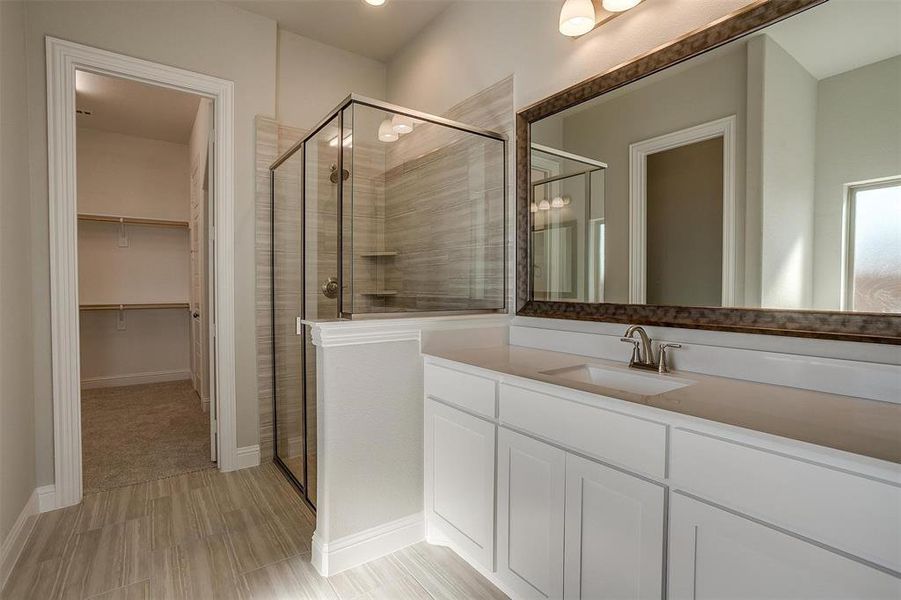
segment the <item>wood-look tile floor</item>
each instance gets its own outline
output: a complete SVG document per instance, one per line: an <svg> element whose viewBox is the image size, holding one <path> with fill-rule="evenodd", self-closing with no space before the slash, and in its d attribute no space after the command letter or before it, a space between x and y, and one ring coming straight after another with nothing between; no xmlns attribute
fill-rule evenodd
<svg viewBox="0 0 901 600"><path fill-rule="evenodd" d="M86 599L97 600L170 599L253 599L404 600L501 599L507 597L450 550L422 543L329 578L321 578L310 563L310 542L314 528L314 517L273 464L226 474L211 469L87 495L80 505L40 515L21 555L0 596L4 599Z"/></svg>

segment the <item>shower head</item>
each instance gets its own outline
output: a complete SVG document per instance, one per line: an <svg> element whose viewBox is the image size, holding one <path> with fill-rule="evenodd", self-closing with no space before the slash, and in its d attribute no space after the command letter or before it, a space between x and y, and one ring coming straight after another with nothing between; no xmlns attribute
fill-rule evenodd
<svg viewBox="0 0 901 600"><path fill-rule="evenodd" d="M330 167L330 181L334 184L338 184L338 169L337 165L333 164ZM342 169L342 177L345 182L349 179L350 173L347 169Z"/></svg>

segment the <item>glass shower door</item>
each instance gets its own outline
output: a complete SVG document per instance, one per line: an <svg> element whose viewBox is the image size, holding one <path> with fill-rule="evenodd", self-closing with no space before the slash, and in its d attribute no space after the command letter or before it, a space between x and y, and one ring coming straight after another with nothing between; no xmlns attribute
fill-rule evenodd
<svg viewBox="0 0 901 600"><path fill-rule="evenodd" d="M304 254L304 300L303 315L306 320L336 319L339 315L340 286L341 274L339 270L339 225L340 220L339 191L348 180L341 149L347 152L349 142L339 142L340 119L336 116L307 141L304 146ZM317 494L317 406L316 349L312 343L310 326L303 325L303 357L306 455L304 488L311 503L315 505Z"/></svg>
<svg viewBox="0 0 901 600"><path fill-rule="evenodd" d="M296 318L302 314L302 244L301 229L303 170L302 153L298 151L272 172L272 240L273 372L275 424L274 447L276 456L297 483L302 486L306 476L304 455L305 433L303 413L304 407L304 386L302 374L303 354L302 338L296 335Z"/></svg>

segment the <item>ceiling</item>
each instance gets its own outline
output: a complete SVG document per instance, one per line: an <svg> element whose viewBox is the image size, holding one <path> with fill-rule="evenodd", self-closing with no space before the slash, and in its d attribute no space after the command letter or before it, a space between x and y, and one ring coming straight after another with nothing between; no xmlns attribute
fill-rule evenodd
<svg viewBox="0 0 901 600"><path fill-rule="evenodd" d="M786 20L765 30L780 46L790 54L818 80L845 72L901 54L901 3L896 0L833 0L809 10L797 17Z"/></svg>
<svg viewBox="0 0 901 600"><path fill-rule="evenodd" d="M76 109L91 111L91 115L77 114L77 126L184 144L188 142L200 100L199 96L162 87L148 85L129 80L78 71L76 75Z"/></svg>
<svg viewBox="0 0 901 600"><path fill-rule="evenodd" d="M388 0L380 7L371 6L360 0L228 0L231 5L276 20L282 29L383 62L390 60L396 53L431 21L452 4L452 0Z"/></svg>

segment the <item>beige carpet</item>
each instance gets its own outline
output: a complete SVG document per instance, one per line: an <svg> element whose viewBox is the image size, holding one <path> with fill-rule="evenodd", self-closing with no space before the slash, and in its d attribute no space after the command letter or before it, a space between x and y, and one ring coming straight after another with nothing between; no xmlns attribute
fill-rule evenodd
<svg viewBox="0 0 901 600"><path fill-rule="evenodd" d="M82 425L83 489L86 494L212 467L210 456L209 414L203 411L190 381L172 382L82 391Z"/></svg>

